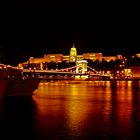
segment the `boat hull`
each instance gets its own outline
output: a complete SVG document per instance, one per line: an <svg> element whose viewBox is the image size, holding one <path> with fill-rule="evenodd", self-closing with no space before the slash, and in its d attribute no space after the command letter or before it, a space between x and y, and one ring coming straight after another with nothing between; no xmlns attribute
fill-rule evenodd
<svg viewBox="0 0 140 140"><path fill-rule="evenodd" d="M38 89L38 87L40 80L38 79L21 79L23 78L18 79L14 78L15 79L0 79L0 97L15 96L32 96L34 91L37 89Z"/></svg>
<svg viewBox="0 0 140 140"><path fill-rule="evenodd" d="M6 79L0 79L0 97L3 97L5 92L8 85L8 80Z"/></svg>

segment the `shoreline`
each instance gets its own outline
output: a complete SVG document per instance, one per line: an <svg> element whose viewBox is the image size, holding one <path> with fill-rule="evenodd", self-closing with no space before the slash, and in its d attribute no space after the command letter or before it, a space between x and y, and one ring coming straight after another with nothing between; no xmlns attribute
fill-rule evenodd
<svg viewBox="0 0 140 140"><path fill-rule="evenodd" d="M117 78L111 78L113 79L109 79L107 80L114 81L140 81L140 78L119 78L115 79Z"/></svg>
<svg viewBox="0 0 140 140"><path fill-rule="evenodd" d="M119 78L115 79L117 78L113 78L111 79L93 79L95 80L91 79L85 79L88 81L99 81L97 80L102 81L140 81L140 78L128 78L130 79L123 78Z"/></svg>
<svg viewBox="0 0 140 140"><path fill-rule="evenodd" d="M128 79L122 78L118 79L112 78L114 79L92 79L94 78L90 79L60 79L54 78L52 79L44 79L40 80L43 82L44 81L50 82L51 81L140 81L140 78L134 78Z"/></svg>

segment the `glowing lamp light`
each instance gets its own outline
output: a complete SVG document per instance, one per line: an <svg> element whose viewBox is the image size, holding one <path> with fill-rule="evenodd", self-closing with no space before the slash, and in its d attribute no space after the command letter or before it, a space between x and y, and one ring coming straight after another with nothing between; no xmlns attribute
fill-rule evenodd
<svg viewBox="0 0 140 140"><path fill-rule="evenodd" d="M110 74L110 71L107 71L107 74Z"/></svg>
<svg viewBox="0 0 140 140"><path fill-rule="evenodd" d="M119 71L116 72L119 73Z"/></svg>

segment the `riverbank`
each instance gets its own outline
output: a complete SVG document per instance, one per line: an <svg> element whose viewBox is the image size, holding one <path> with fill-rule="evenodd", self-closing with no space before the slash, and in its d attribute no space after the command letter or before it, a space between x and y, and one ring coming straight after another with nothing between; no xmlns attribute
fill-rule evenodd
<svg viewBox="0 0 140 140"><path fill-rule="evenodd" d="M69 79L63 78L64 79L60 78L62 79L55 78L51 78L53 79L43 79L41 80L42 82L47 81L45 82L56 81L140 81L140 78L128 78L130 79L123 78L119 78L115 79L117 78L105 79L103 79L99 78L101 79L97 78L92 78L82 79L78 78L80 79L68 78Z"/></svg>
<svg viewBox="0 0 140 140"><path fill-rule="evenodd" d="M140 81L140 78L118 78L104 79L95 79L91 78L93 79L89 78L91 79L85 79L88 81L94 81L98 80L103 81Z"/></svg>
<svg viewBox="0 0 140 140"><path fill-rule="evenodd" d="M140 78L111 78L113 79L109 79L109 81L140 81Z"/></svg>

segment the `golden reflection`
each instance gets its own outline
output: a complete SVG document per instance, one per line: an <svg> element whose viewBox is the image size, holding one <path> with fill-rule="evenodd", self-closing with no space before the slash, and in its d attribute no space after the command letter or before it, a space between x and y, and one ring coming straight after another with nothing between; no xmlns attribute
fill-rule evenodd
<svg viewBox="0 0 140 140"><path fill-rule="evenodd" d="M110 81L105 81L104 83L104 87L103 92L104 98L103 99L104 103L102 108L103 108L104 119L107 120L109 120L111 113L112 106L111 108L111 106L112 92L110 86L111 88L111 84Z"/></svg>
<svg viewBox="0 0 140 140"><path fill-rule="evenodd" d="M96 82L86 82L84 85L83 81L81 84L74 84L70 86L70 101L67 105L68 124L71 131L79 132L80 128L82 128L82 125L84 125L84 122L87 121L91 114L95 113L96 114L95 117L97 117L101 112L102 109L104 114L105 119L109 119L109 117L111 113L111 95L110 82L106 82L102 81L100 82L94 81ZM92 106L92 102L94 101L96 102L100 102L104 101L104 103L98 104L95 105L97 106ZM99 88L98 92L97 90L96 92L98 86ZM96 86L97 84L97 88Z"/></svg>
<svg viewBox="0 0 140 140"><path fill-rule="evenodd" d="M129 124L128 122L131 121L132 114L133 108L134 92L132 92L133 89L132 84L134 86L132 81L119 81L115 82L109 81L57 81L53 82L49 82L44 84L42 82L39 86L38 94L34 95L33 97L36 102L38 110L38 114L42 116L48 117L55 118L55 120L57 120L56 118L60 118L60 121L63 116L63 120L65 124L71 132L76 132L74 133L79 134L81 129L87 125L89 125L89 119L94 125L94 123L102 125L100 122L107 124L112 116L116 119L118 123L124 125L122 126L126 126L122 128L127 128ZM140 82L136 84L140 85ZM57 121L54 123L58 123Z"/></svg>
<svg viewBox="0 0 140 140"><path fill-rule="evenodd" d="M132 81L127 81L129 89L130 88L132 87Z"/></svg>
<svg viewBox="0 0 140 140"><path fill-rule="evenodd" d="M79 127L83 124L82 123L84 120L85 119L87 110L86 105L84 106L82 105L82 101L81 101L77 98L81 97L80 98L84 95L81 94L84 92L82 92L84 89L84 87L82 87L82 90L80 86L76 84L72 84L70 87L70 101L68 105L67 103L67 106L68 110L67 108L68 113L67 111L68 119L68 124L70 128L72 131L76 131L76 132L81 128Z"/></svg>
<svg viewBox="0 0 140 140"><path fill-rule="evenodd" d="M110 81L106 81L106 86L108 87L112 86L111 85Z"/></svg>
<svg viewBox="0 0 140 140"><path fill-rule="evenodd" d="M119 101L122 102L131 102L132 98L132 81L120 81L118 85L117 83L117 95L119 96L117 96Z"/></svg>
<svg viewBox="0 0 140 140"><path fill-rule="evenodd" d="M115 118L117 118L118 122L119 125L120 123L123 127L121 128L128 128L129 126L128 122L131 120L131 117L133 109L133 105L132 100L133 96L132 89L132 81L120 81L118 82L117 83L117 88L113 91L114 95L112 95L114 99L114 102L112 104L113 109L112 107L113 112L115 112Z"/></svg>
<svg viewBox="0 0 140 140"><path fill-rule="evenodd" d="M105 100L107 101L111 101L111 96L112 98L111 93L111 87L110 89L111 85L110 81L106 81L105 84L104 95L105 93Z"/></svg>
<svg viewBox="0 0 140 140"><path fill-rule="evenodd" d="M33 98L36 102L38 109L38 114L42 116L48 116L57 117L58 115L61 111L61 100L59 100L57 99L59 94L60 94L59 89L58 91L58 87L56 83L51 83L52 82L48 83L43 83L39 84L38 92L37 92L35 96L33 96Z"/></svg>

